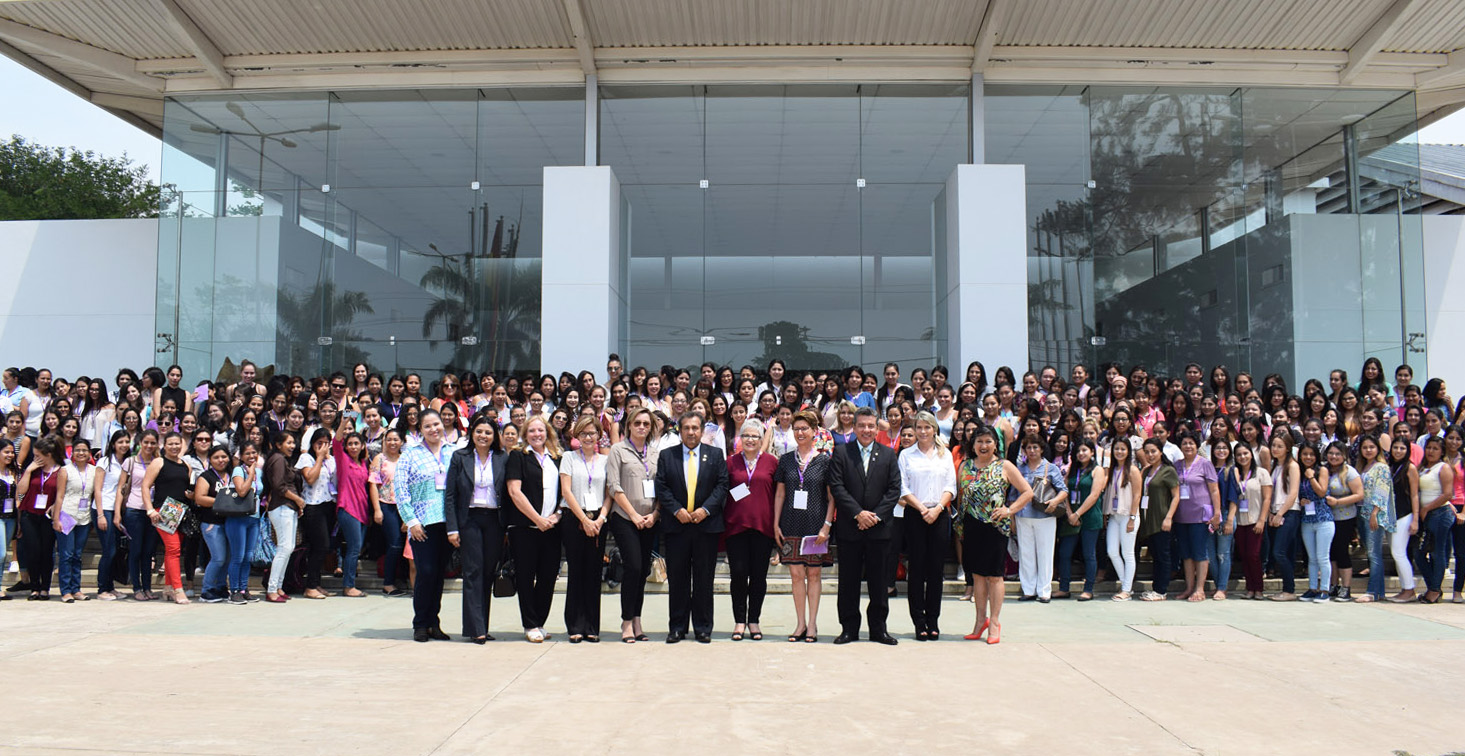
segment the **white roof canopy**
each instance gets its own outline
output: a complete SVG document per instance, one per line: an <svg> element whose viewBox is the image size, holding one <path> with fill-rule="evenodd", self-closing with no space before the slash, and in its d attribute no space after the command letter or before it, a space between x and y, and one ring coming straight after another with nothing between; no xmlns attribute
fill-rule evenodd
<svg viewBox="0 0 1465 756"><path fill-rule="evenodd" d="M601 83L962 81L979 72L988 82L1387 88L1418 90L1419 119L1426 124L1465 104L1465 3L1460 0L860 0L246 0L0 0L0 52L156 134L165 95L193 92L519 85L577 85L594 73Z"/></svg>

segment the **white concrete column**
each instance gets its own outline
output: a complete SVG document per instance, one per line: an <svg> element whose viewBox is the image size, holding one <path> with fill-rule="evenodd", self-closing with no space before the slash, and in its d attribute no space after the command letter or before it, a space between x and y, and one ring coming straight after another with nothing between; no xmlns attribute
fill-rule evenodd
<svg viewBox="0 0 1465 756"><path fill-rule="evenodd" d="M1028 301L1025 182L1025 165L958 165L947 181L945 194L946 242L944 275L937 275L945 291L939 293L947 327L946 359L954 375L964 374L966 364L980 359L991 376L999 366L1008 365L1018 377L1028 368Z"/></svg>
<svg viewBox="0 0 1465 756"><path fill-rule="evenodd" d="M610 166L571 166L543 168L543 251L541 347L541 372L554 374L602 365L607 355L617 350L623 336L621 329L625 319L625 302L621 286L624 251L620 247L620 186Z"/></svg>

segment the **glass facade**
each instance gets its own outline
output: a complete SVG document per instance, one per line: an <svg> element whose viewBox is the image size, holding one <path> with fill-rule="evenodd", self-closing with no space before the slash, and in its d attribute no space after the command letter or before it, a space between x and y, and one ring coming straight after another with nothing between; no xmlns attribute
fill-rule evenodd
<svg viewBox="0 0 1465 756"><path fill-rule="evenodd" d="M934 325L934 204L954 166L969 160L969 87L956 85L605 87L601 96L600 162L614 169L630 212L628 352L636 365L763 364L776 357L799 367L879 366L887 361L932 361L946 351Z"/></svg>
<svg viewBox="0 0 1465 756"><path fill-rule="evenodd" d="M622 352L632 365L759 364L777 356L796 368L960 361L947 350L945 317L935 303L946 234L944 182L970 156L972 128L982 130L987 162L1026 165L1030 357L1034 366L1140 362L1172 375L1189 360L1288 376L1378 356L1387 364L1422 361L1423 281L1413 94L1399 91L986 85L975 126L968 84L605 86L597 94L599 164L612 167L621 185L626 323ZM246 358L300 375L366 362L382 370L539 370L541 301L543 167L584 164L586 102L581 88L506 88L188 96L166 100L163 174L167 203L159 237L158 351L173 354L189 375L210 374Z"/></svg>
<svg viewBox="0 0 1465 756"><path fill-rule="evenodd" d="M543 166L583 164L584 103L581 89L477 89L177 97L166 101L163 176L168 198L160 233L158 315L159 351L173 351L188 375L213 375L226 363L248 358L294 374L313 374L364 361L382 370L536 370L538 366Z"/></svg>
<svg viewBox="0 0 1465 756"><path fill-rule="evenodd" d="M1030 362L1066 370L1073 364L1140 363L1172 376L1188 361L1293 377L1314 375L1319 365L1357 367L1366 356L1378 356L1387 366L1425 359L1409 335L1424 330L1421 220L1415 212L1419 181L1413 94L1405 91L987 86L985 106L988 161L1027 165ZM1374 154L1385 148L1404 170L1392 170Z"/></svg>

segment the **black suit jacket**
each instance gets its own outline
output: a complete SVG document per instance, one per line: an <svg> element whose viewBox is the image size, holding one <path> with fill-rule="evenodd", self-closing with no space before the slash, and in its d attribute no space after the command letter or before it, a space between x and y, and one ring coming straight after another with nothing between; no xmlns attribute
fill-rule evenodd
<svg viewBox="0 0 1465 756"><path fill-rule="evenodd" d="M521 481L521 491L531 507L536 511L543 512L544 496L545 491L542 484L543 469L534 453L530 451L516 450L508 453L504 469L504 479L515 479ZM508 497L505 482L505 492L500 508L501 515L506 526L520 526L533 528L534 524ZM557 511L561 505L561 485L555 485L553 489L554 505L553 510ZM555 480L559 481L557 470Z"/></svg>
<svg viewBox="0 0 1465 756"><path fill-rule="evenodd" d="M444 494L444 512L447 533L459 532L460 523L467 521L475 486L476 453L471 445L454 452L448 465ZM514 507L507 494L505 470L508 455L501 451L491 452L490 462L494 478L495 500L499 506L497 513L502 523L505 519L506 509Z"/></svg>
<svg viewBox="0 0 1465 756"><path fill-rule="evenodd" d="M836 539L845 541L861 539L886 540L890 539L895 507L900 497L901 481L896 452L880 443L873 443L868 472L863 467L858 442L853 442L837 445L832 455L831 489L838 514L835 525ZM871 511L881 519L876 525L866 530L859 529L856 517L861 511Z"/></svg>
<svg viewBox="0 0 1465 756"><path fill-rule="evenodd" d="M687 503L687 488L684 464L685 447L680 443L660 451L655 480L656 497L661 516L660 521L663 532L678 533L691 529L710 534L724 532L723 511L728 490L728 474L725 456L722 450L703 443L697 448L700 457L694 503L696 508L705 508L709 515L702 523L695 525L681 523L676 518L676 510L685 510Z"/></svg>

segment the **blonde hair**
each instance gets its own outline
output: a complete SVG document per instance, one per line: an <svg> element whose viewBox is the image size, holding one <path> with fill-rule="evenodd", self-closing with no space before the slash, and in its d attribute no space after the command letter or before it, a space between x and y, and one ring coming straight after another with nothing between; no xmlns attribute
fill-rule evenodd
<svg viewBox="0 0 1465 756"><path fill-rule="evenodd" d="M941 437L939 424L937 419L931 412L922 410L924 411L917 412L913 425L916 426L923 424L929 425L934 431L933 437L934 443L938 451L938 457L945 456L947 452L947 446L945 442Z"/></svg>
<svg viewBox="0 0 1465 756"><path fill-rule="evenodd" d="M838 420L838 414L839 414L847 410L852 414L856 412L857 408L854 403L846 399L840 401L836 406L835 429L841 427ZM851 428L853 427L853 419L852 421Z"/></svg>
<svg viewBox="0 0 1465 756"><path fill-rule="evenodd" d="M557 434L546 418L540 415L533 415L526 420L520 429L520 439L518 449L522 451L531 450L527 440L529 428L536 423L543 425L546 432L546 448L552 458L559 459L563 453Z"/></svg>
<svg viewBox="0 0 1465 756"><path fill-rule="evenodd" d="M588 416L581 416L574 425L571 430L571 434L573 438L578 438L586 428L592 428L597 431L598 436L604 434L604 430L600 427L598 418L593 415Z"/></svg>

